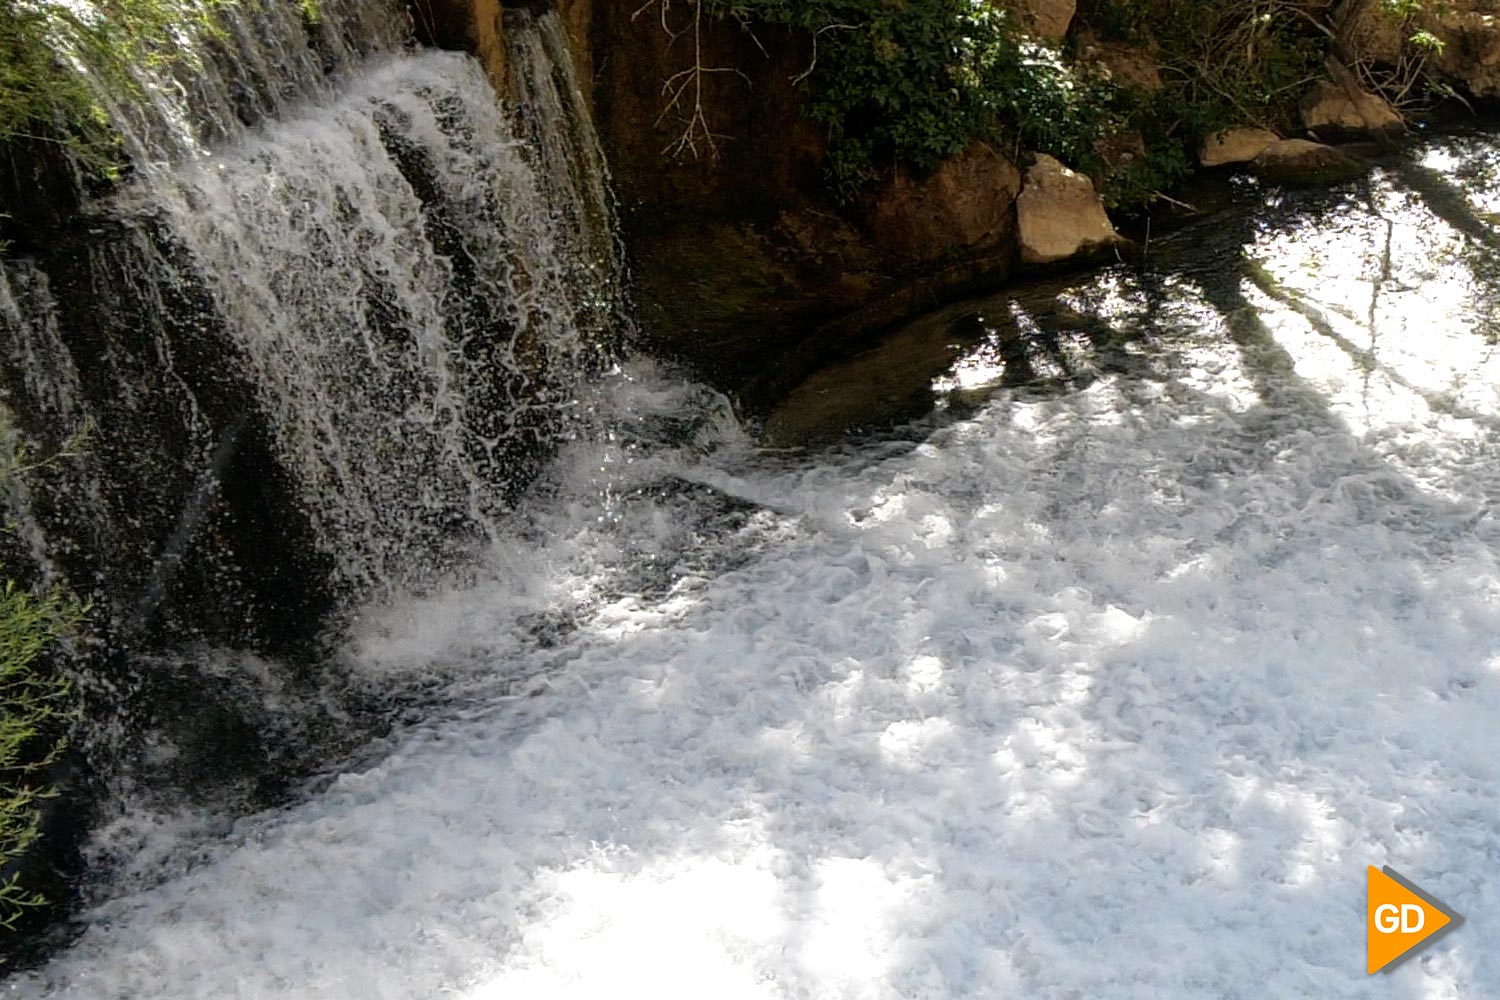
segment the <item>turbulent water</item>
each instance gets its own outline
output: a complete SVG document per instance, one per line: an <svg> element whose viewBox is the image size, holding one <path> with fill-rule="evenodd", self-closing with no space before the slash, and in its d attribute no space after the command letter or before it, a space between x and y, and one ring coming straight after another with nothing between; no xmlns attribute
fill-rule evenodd
<svg viewBox="0 0 1500 1000"><path fill-rule="evenodd" d="M1433 143L1356 188L1288 205L1250 185L1242 209L1157 245L1148 266L965 306L810 384L780 426L838 422L845 398L881 395L901 357L910 383L890 396L939 405L938 415L831 449L764 451L736 427L713 395L644 365L628 366L598 390L608 432L565 449L490 550L488 572L426 597L370 607L342 655L371 685L425 690L429 706L371 761L330 776L293 807L244 821L181 868L91 908L75 946L8 984L14 995L54 997L1066 997L1478 997L1500 995L1500 965L1486 929L1499 920L1496 721L1500 714L1500 363L1495 346L1497 162L1486 140ZM1390 978L1364 976L1364 868L1388 863L1466 915L1468 924Z"/></svg>
<svg viewBox="0 0 1500 1000"><path fill-rule="evenodd" d="M309 17L309 5L283 0L243 0L230 4L191 0L181 6L214 26L210 38L193 29L182 29L175 38L159 40L185 54L168 67L138 67L139 93L122 93L116 85L100 84L96 94L120 140L131 170L145 175L173 168L243 134L246 127L284 114L307 100L332 100L339 78L357 71L367 57L398 52L410 42L410 23L395 0L318 0L315 16ZM107 3L82 0L73 5L86 19L111 17ZM93 72L87 53L80 53L76 63L85 74Z"/></svg>
<svg viewBox="0 0 1500 1000"><path fill-rule="evenodd" d="M498 489L552 428L546 417L570 403L585 348L550 210L479 64L462 55L435 53L400 59L367 73L333 105L282 122L150 190L172 212L172 229L210 279L315 525L346 577L361 584L391 584L454 536L489 526L505 495Z"/></svg>
<svg viewBox="0 0 1500 1000"><path fill-rule="evenodd" d="M474 59L454 53L408 51L407 22L392 4L327 3L311 27L291 0L227 5L221 30L170 77L145 80L150 103L121 98L111 112L131 168L128 184L88 208L83 225L0 268L1 413L38 455L63 451L71 434L91 430L95 443L39 498L13 488L5 506L25 530L31 561L44 569L70 557L75 587L103 578L114 617L128 626L151 615L173 582L163 565L228 563L222 575L256 576L241 554L264 545L289 564L310 539L332 571L298 569L283 588L331 586L343 593L398 591L430 578L493 535L494 523L554 441L570 432L579 388L619 336L624 284L597 141L552 14L512 25L514 74L534 101L505 106ZM275 605L277 584L250 582L251 595L219 599L218 604ZM277 523L306 521L302 537ZM244 527L279 506L269 525Z"/></svg>
<svg viewBox="0 0 1500 1000"><path fill-rule="evenodd" d="M511 63L519 69L511 75L507 98L517 130L528 139L522 150L528 154L536 175L561 219L577 286L591 290L594 313L583 312L582 321L609 324L628 312L624 287L624 253L615 229L614 202L605 155L587 108L561 21L554 15L537 16L522 8L506 12L506 35Z"/></svg>
<svg viewBox="0 0 1500 1000"><path fill-rule="evenodd" d="M418 47L403 3L324 0L312 19L297 0L205 3L218 30L163 40L180 58L140 69L140 89L98 94L121 143L122 180L102 191L97 184L34 213L20 203L0 270L0 474L0 562L5 578L63 588L93 602L89 645L71 659L84 718L56 775L63 794L23 867L40 878L76 867L73 840L94 827L85 899L133 885L159 856L182 860L149 835L163 823L150 809L218 803L174 827L221 830L228 816L284 798L286 786L386 725L387 690L351 691L338 668L306 652L360 603L445 582L499 537L506 513L555 448L589 424L587 391L627 329L623 272L600 148L555 15L516 16L506 25L519 99L502 98L474 58ZM61 153L29 162L17 146L15 173L45 171ZM80 4L84 16L108 16L107 5Z"/></svg>

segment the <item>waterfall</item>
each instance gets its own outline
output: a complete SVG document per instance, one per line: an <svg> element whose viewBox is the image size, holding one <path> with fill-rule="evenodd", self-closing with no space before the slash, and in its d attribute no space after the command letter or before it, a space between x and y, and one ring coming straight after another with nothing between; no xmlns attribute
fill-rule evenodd
<svg viewBox="0 0 1500 1000"><path fill-rule="evenodd" d="M607 162L577 76L567 37L556 13L549 11L537 14L522 8L507 13L507 36L511 66L509 102L517 129L528 139L523 149L546 189L550 203L563 214L564 232L569 240L578 280L597 289L593 305L606 317L624 315L624 253L614 222L615 214Z"/></svg>
<svg viewBox="0 0 1500 1000"><path fill-rule="evenodd" d="M28 262L0 265L0 350L14 367L19 387L39 415L53 428L85 428L87 420L78 373L61 344L45 276ZM35 505L27 475L19 474L29 466L34 443L22 432L10 407L0 404L0 493L6 510L11 513L9 539L19 550L19 559L35 568L43 584L53 584L58 574L34 511ZM14 406L15 392L7 395ZM55 448L65 447L57 440Z"/></svg>
<svg viewBox="0 0 1500 1000"><path fill-rule="evenodd" d="M27 472L5 477L5 514L26 546L4 553L8 573L30 565L44 582L61 582L105 598L110 626L135 631L144 600L177 568L167 544L201 505L204 485L213 481L211 459L219 432L209 410L217 403L226 416L244 405L243 397L212 399L199 383L192 343L182 334L198 317L191 300L162 263L147 226L114 225L62 246L44 260L8 259L0 269L0 346L4 356L2 412L9 464L31 466ZM205 547L202 572L226 571L219 594L228 604L238 604L234 570Z"/></svg>
<svg viewBox="0 0 1500 1000"><path fill-rule="evenodd" d="M291 0L251 0L223 8L220 29L198 41L193 57L147 81L152 100L109 104L132 169L126 185L85 207L76 223L25 258L5 262L0 302L5 432L40 454L55 453L78 430L92 429L84 454L10 489L5 506L23 531L29 561L107 598L113 619L147 631L171 605L191 604L178 631L238 640L330 599L419 587L494 533L495 520L575 414L579 387L621 325L622 272L603 161L555 16L517 17L512 32L516 80L507 109L471 57L409 48L407 19L394 4L323 0L313 21Z"/></svg>
<svg viewBox="0 0 1500 1000"><path fill-rule="evenodd" d="M582 299L569 288L551 213L479 66L464 56L432 52L380 66L336 102L302 118L281 121L223 155L195 162L144 192L168 213L170 227L202 274L243 358L314 527L345 579L361 587L396 583L426 555L486 527L569 400L584 349L576 319Z"/></svg>
<svg viewBox="0 0 1500 1000"><path fill-rule="evenodd" d="M94 88L134 170L165 169L241 136L248 126L283 115L300 102L334 100L337 80L358 71L368 57L400 51L410 43L410 27L401 5L390 0L320 0L311 8L293 0L237 0L228 4L198 0L191 6L211 30L186 27L170 43L185 55L166 67L140 67L133 70L141 87L137 93L123 94L103 85ZM78 69L86 76L94 72L86 57L78 57ZM109 17L92 3L85 5L95 17Z"/></svg>

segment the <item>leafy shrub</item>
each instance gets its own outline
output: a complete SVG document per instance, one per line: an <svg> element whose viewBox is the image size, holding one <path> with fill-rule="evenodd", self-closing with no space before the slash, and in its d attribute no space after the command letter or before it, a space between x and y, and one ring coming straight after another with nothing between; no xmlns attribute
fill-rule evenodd
<svg viewBox="0 0 1500 1000"><path fill-rule="evenodd" d="M0 0L0 147L17 140L63 142L89 168L110 177L118 168L116 142L98 95L129 95L141 89L141 71L190 56L191 47L178 44L184 38L215 31L214 12L225 4L297 2L310 20L317 17L316 0L94 0L87 4L71 0Z"/></svg>
<svg viewBox="0 0 1500 1000"><path fill-rule="evenodd" d="M753 32L758 24L790 28L811 37L817 54L805 77L811 115L828 131L830 176L838 193L847 197L888 163L902 162L929 169L979 139L1051 154L1094 176L1110 206L1134 211L1179 182L1192 168L1195 146L1206 136L1238 123L1289 127L1300 92L1321 73L1320 63L1331 47L1327 0L1081 0L1077 18L1102 38L1132 42L1153 52L1162 67L1163 86L1150 94L1119 85L1075 53L1029 40L1011 17L992 0L683 0L695 16L734 20ZM1106 157L1102 152L1114 139L1139 136L1137 155Z"/></svg>
<svg viewBox="0 0 1500 1000"><path fill-rule="evenodd" d="M1084 166L1092 156L1094 138L1110 131L1116 91L1102 75L1076 70L1057 51L1025 38L1007 12L981 0L702 0L710 15L737 20L752 30L761 23L805 31L815 39L817 56L807 76L811 116L826 128L830 141L830 172L838 192L848 196L885 162L902 161L929 169L979 139L1020 144Z"/></svg>
<svg viewBox="0 0 1500 1000"><path fill-rule="evenodd" d="M1284 133L1296 130L1297 102L1310 85L1323 76L1322 63L1332 48L1332 32L1325 22L1333 10L1327 0L1082 0L1078 16L1102 37L1134 44L1151 52L1160 69L1161 87L1153 92L1131 94L1131 124L1140 132L1147 155L1110 181L1116 191L1115 200L1127 207L1149 200L1150 191L1166 191L1192 170L1198 145L1208 137L1236 125L1262 125ZM1130 175L1133 170L1145 175L1144 181Z"/></svg>
<svg viewBox="0 0 1500 1000"><path fill-rule="evenodd" d="M43 666L48 649L79 623L85 611L81 605L54 592L38 598L8 579L0 592L0 869L11 873L0 881L0 928L11 930L24 911L46 901L25 885L16 866L36 840L41 819L40 804L52 792L38 781L42 772L54 762L64 745L55 729L66 713L69 689L66 679Z"/></svg>
<svg viewBox="0 0 1500 1000"><path fill-rule="evenodd" d="M69 683L50 660L56 643L80 624L88 609L56 589L38 596L5 575L0 568L0 680L0 930L11 930L26 910L46 901L23 882L20 865L38 836L41 818L40 804L54 792L44 784L44 772L55 762L64 745L60 728L72 711ZM85 445L87 429L82 430L58 453L47 458L33 459L5 410L0 407L0 490L39 468L75 457ZM0 530L14 530L7 521Z"/></svg>

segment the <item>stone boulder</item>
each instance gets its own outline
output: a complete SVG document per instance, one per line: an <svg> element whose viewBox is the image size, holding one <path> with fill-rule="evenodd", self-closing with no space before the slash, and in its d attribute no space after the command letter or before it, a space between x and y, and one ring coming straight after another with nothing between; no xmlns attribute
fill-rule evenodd
<svg viewBox="0 0 1500 1000"><path fill-rule="evenodd" d="M875 192L865 207L866 223L880 248L919 265L963 253L1001 247L1014 231L1014 204L1021 187L1021 174L1008 158L988 144L978 143L925 175L901 168Z"/></svg>
<svg viewBox="0 0 1500 1000"><path fill-rule="evenodd" d="M1496 4L1455 2L1446 13L1432 17L1425 27L1445 44L1437 63L1442 73L1461 83L1474 95L1480 97L1500 97L1500 14L1495 11Z"/></svg>
<svg viewBox="0 0 1500 1000"><path fill-rule="evenodd" d="M1355 179L1364 174L1365 168L1360 162L1339 149L1320 143L1302 139L1285 139L1268 146L1251 163L1252 168L1258 176L1275 183L1294 184L1332 184Z"/></svg>
<svg viewBox="0 0 1500 1000"><path fill-rule="evenodd" d="M1041 40L1052 43L1060 42L1067 34L1075 14L1077 5L1076 0L990 0L1014 14L1023 30Z"/></svg>
<svg viewBox="0 0 1500 1000"><path fill-rule="evenodd" d="M1418 30L1428 32L1442 43L1442 50L1433 61L1438 73L1479 97L1500 96L1500 4L1492 0L1446 0L1441 4L1430 4L1415 17L1402 23L1385 12L1382 0L1343 0L1335 12L1334 25L1339 56L1347 62L1366 60L1387 65L1396 64L1408 48L1410 36Z"/></svg>
<svg viewBox="0 0 1500 1000"><path fill-rule="evenodd" d="M1201 166L1209 168L1233 164L1249 163L1270 146L1280 141L1277 135L1263 128L1253 127L1238 127L1207 137L1200 146L1199 158Z"/></svg>
<svg viewBox="0 0 1500 1000"><path fill-rule="evenodd" d="M1343 0L1336 9L1333 22L1337 48L1341 58L1350 63L1365 60L1386 64L1394 64L1399 60L1411 29L1385 11L1383 0Z"/></svg>
<svg viewBox="0 0 1500 1000"><path fill-rule="evenodd" d="M1123 242L1114 229L1091 180L1067 167L1051 156L1037 155L1035 163L1026 171L1025 184L1016 200L1021 256L1023 262L1037 264L1052 263Z"/></svg>
<svg viewBox="0 0 1500 1000"><path fill-rule="evenodd" d="M1084 28L1074 33L1079 64L1091 64L1100 68L1118 85L1145 93L1154 93L1163 86L1159 57L1151 46L1111 40L1102 38L1090 29Z"/></svg>
<svg viewBox="0 0 1500 1000"><path fill-rule="evenodd" d="M1346 70L1340 70L1333 79L1316 84L1302 100L1301 115L1304 126L1320 139L1333 139L1356 136L1388 137L1404 130L1404 122L1399 113L1383 98L1360 89Z"/></svg>
<svg viewBox="0 0 1500 1000"><path fill-rule="evenodd" d="M1100 47L1099 58L1117 84L1146 93L1156 93L1163 85L1159 62L1152 52L1142 48L1119 43L1108 43Z"/></svg>

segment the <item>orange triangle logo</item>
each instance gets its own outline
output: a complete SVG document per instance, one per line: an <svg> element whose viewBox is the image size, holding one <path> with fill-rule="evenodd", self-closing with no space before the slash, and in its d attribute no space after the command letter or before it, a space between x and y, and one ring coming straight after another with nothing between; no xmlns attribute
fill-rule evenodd
<svg viewBox="0 0 1500 1000"><path fill-rule="evenodd" d="M1367 942L1367 973L1389 971L1443 934L1462 923L1463 918L1448 907L1387 866L1382 869L1368 867Z"/></svg>

